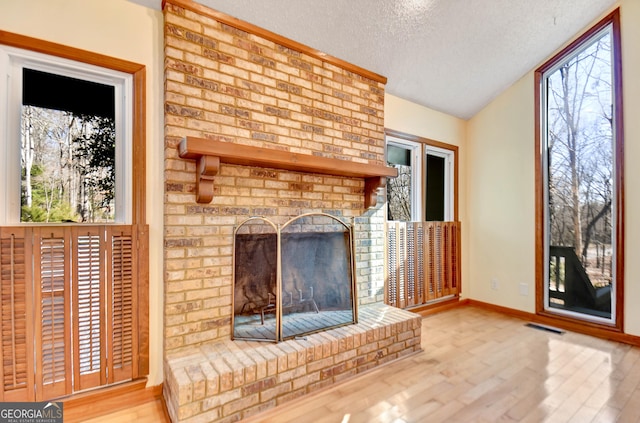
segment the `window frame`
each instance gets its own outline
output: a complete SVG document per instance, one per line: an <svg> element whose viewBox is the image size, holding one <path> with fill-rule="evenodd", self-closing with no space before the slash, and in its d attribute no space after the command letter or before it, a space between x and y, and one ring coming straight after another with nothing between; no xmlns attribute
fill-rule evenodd
<svg viewBox="0 0 640 423"><path fill-rule="evenodd" d="M454 198L452 185L455 178L454 174L455 170L454 162L454 152L448 149L427 144L424 147L424 168L425 176L424 180L426 181L427 163L426 159L427 155L443 158L445 162L445 167L444 208L445 221L452 221L454 208ZM426 192L426 183L425 186L425 192L422 203L423 203L425 210L424 214L426 214L426 202L428 200Z"/></svg>
<svg viewBox="0 0 640 423"><path fill-rule="evenodd" d="M386 136L385 155L387 150L386 146L390 145L408 150L410 152L411 160L411 167L412 171L411 178L411 221L417 221L422 220L421 216L423 216L423 208L421 200L423 188L422 177L422 146L420 143L392 136Z"/></svg>
<svg viewBox="0 0 640 423"><path fill-rule="evenodd" d="M0 187L0 197L5 199L4 208L0 208L0 224L27 224L31 222L21 222L20 174L20 127L23 83L23 69L31 69L81 80L100 83L114 87L116 144L115 159L115 207L114 224L130 224L132 211L131 196L132 168L132 105L130 101L133 76L127 73L90 64L8 46L0 45L0 70L6 70L8 74L6 86L0 80L0 92L7 97L6 113L0 114L0 127L5 128L4 138L7 142L2 143L5 150L3 168L5 184Z"/></svg>
<svg viewBox="0 0 640 423"><path fill-rule="evenodd" d="M409 134L399 131L385 128L385 155L386 153L386 145L390 143L402 147L413 147L412 160L416 160L417 172L412 172L412 198L412 221L425 221L426 182L426 157L428 153L433 155L448 156L445 161L447 185L449 185L445 191L445 213L450 219L445 221L459 221L458 206L458 147L453 145Z"/></svg>
<svg viewBox="0 0 640 423"><path fill-rule="evenodd" d="M621 44L619 8L609 14L557 53L534 72L535 126L535 227L536 231L535 242L536 313L542 316L595 329L601 329L624 332L624 166L624 149L622 81ZM574 56L592 39L611 25L612 54L614 141L614 196L615 211L613 233L615 240L615 274L614 296L612 296L612 319L608 321L586 317L579 317L573 313L549 310L545 305L547 296L546 292L548 231L547 226L548 201L546 193L547 175L544 168L546 161L543 156L546 152L545 143L545 105L543 84L545 80L545 75L562 63Z"/></svg>
<svg viewBox="0 0 640 423"><path fill-rule="evenodd" d="M22 50L36 54L49 56L68 61L87 65L96 69L103 68L129 75L131 87L131 98L125 98L125 102L131 109L131 126L122 129L130 135L131 167L130 172L126 177L131 177L131 188L125 200L130 211L126 224L145 224L146 220L146 135L145 131L146 121L145 117L146 75L146 69L144 65L96 53L38 39L17 34L0 31L0 45ZM17 224L18 222L8 221L4 215L0 214L0 223L5 224ZM0 99L7 99L8 93L0 89ZM4 139L9 139L11 133L5 132L1 134ZM3 101L3 105L7 110L9 105ZM3 125L6 131L12 130Z"/></svg>

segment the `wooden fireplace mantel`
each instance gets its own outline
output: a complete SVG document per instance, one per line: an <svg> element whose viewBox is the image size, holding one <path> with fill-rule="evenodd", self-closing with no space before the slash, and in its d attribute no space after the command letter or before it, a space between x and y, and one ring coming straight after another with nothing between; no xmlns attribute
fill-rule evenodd
<svg viewBox="0 0 640 423"><path fill-rule="evenodd" d="M184 137L178 147L180 158L196 160L197 181L196 186L196 202L201 203L209 203L213 198L213 179L219 170L220 163L224 163L247 166L262 167L295 171L365 179L365 208L375 207L377 200L376 190L385 185L387 177L397 177L397 169L385 165L367 164L331 158L294 153L287 151L236 144L211 140L195 137Z"/></svg>

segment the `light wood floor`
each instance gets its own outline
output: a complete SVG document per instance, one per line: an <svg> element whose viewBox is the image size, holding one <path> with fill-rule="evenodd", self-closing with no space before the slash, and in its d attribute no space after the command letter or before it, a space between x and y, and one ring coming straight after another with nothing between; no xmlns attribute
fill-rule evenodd
<svg viewBox="0 0 640 423"><path fill-rule="evenodd" d="M83 423L171 423L165 412L163 403L160 399L137 406L129 408L110 414L87 420L83 420Z"/></svg>
<svg viewBox="0 0 640 423"><path fill-rule="evenodd" d="M289 403L248 420L253 423L269 423L306 422L322 423L487 422L640 422L640 349L617 343L568 332L562 335L527 327L524 321L474 307L462 307L424 318L422 337L423 352L385 366L314 395ZM161 422L166 420L159 401L90 421L96 423L135 421L140 422Z"/></svg>

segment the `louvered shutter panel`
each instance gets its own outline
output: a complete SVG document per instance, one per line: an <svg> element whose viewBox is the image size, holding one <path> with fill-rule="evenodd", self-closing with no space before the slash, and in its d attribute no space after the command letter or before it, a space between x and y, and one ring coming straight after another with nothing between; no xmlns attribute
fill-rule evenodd
<svg viewBox="0 0 640 423"><path fill-rule="evenodd" d="M405 308L416 304L416 285L418 282L416 278L416 261L415 225L410 222L406 224L406 261L405 265L406 269L406 280L405 299L406 297Z"/></svg>
<svg viewBox="0 0 640 423"><path fill-rule="evenodd" d="M457 270L456 263L457 250L456 241L458 236L457 227L455 222L441 222L440 227L441 227L440 246L441 255L442 291L443 296L458 294L456 279Z"/></svg>
<svg viewBox="0 0 640 423"><path fill-rule="evenodd" d="M460 223L452 225L451 254L451 265L450 263L452 274L452 286L456 294L460 294L460 273L461 269L460 256L460 246L461 232Z"/></svg>
<svg viewBox="0 0 640 423"><path fill-rule="evenodd" d="M398 271L398 307L402 308L406 307L407 277L407 263L406 226L406 222L398 222L397 233L397 249Z"/></svg>
<svg viewBox="0 0 640 423"><path fill-rule="evenodd" d="M445 295L444 261L443 240L444 233L442 225L436 223L435 228L435 249L434 251L436 263L437 291L438 294L437 297L440 298Z"/></svg>
<svg viewBox="0 0 640 423"><path fill-rule="evenodd" d="M432 300L438 298L438 280L436 262L436 246L437 246L435 238L436 232L433 222L426 222L427 237L428 241L425 247L425 253L426 257L425 261L427 264L427 275L426 279L427 287L427 299Z"/></svg>
<svg viewBox="0 0 640 423"><path fill-rule="evenodd" d="M33 361L28 359L33 356L33 312L31 299L32 295L31 254L31 231L24 228L0 228L0 296L1 338L0 347L2 386L0 390L0 401L6 402L15 401L34 401L33 379L34 375Z"/></svg>
<svg viewBox="0 0 640 423"><path fill-rule="evenodd" d="M35 299L37 313L35 329L36 353L36 400L42 400L67 395L72 392L71 354L71 308L70 269L71 255L69 231L62 228L36 228L34 232L34 268L39 270L34 273Z"/></svg>
<svg viewBox="0 0 640 423"><path fill-rule="evenodd" d="M134 335L134 331L137 326L137 287L135 281L137 273L137 264L134 259L137 247L136 233L131 226L111 226L106 228L109 242L107 249L107 272L110 283L108 287L107 298L108 328L107 332L111 338L108 350L108 383L132 379L134 369L137 365L137 344Z"/></svg>
<svg viewBox="0 0 640 423"><path fill-rule="evenodd" d="M146 298L148 282L146 249L148 228L122 225L94 226L83 225L47 227L0 227L0 339L1 377L0 401L38 401L56 398L92 388L132 379L148 368L148 333L139 341L139 312L146 319L148 303L139 301L139 294ZM139 255L138 242L143 242L145 255Z"/></svg>
<svg viewBox="0 0 640 423"><path fill-rule="evenodd" d="M451 289L453 285L452 281L451 260L453 253L451 249L452 235L452 225L443 222L442 229L442 245L441 249L443 252L442 256L443 266L442 270L443 274L443 295L450 295L455 292Z"/></svg>
<svg viewBox="0 0 640 423"><path fill-rule="evenodd" d="M460 222L439 222L431 221L429 222L387 222L386 263L386 283L385 300L387 304L402 308L420 305L448 296L460 294Z"/></svg>
<svg viewBox="0 0 640 423"><path fill-rule="evenodd" d="M73 341L74 351L74 390L79 391L99 386L106 383L106 373L105 369L106 357L105 347L107 335L104 315L105 279L104 248L105 240L103 227L74 227L73 231L75 243L73 249L75 283L73 287L74 309Z"/></svg>
<svg viewBox="0 0 640 423"><path fill-rule="evenodd" d="M387 222L387 246L386 250L387 258L387 264L386 268L387 272L386 283L386 303L392 306L398 307L398 288L399 280L398 282L399 265L397 255L397 226L395 222Z"/></svg>
<svg viewBox="0 0 640 423"><path fill-rule="evenodd" d="M425 304L427 300L426 288L425 269L425 233L425 227L423 222L414 223L415 227L415 246L416 266L416 278L417 304Z"/></svg>

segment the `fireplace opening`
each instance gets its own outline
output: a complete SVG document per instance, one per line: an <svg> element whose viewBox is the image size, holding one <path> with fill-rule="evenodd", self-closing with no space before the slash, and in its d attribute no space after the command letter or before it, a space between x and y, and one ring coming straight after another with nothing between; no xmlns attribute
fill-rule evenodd
<svg viewBox="0 0 640 423"><path fill-rule="evenodd" d="M336 327L357 322L357 316L353 261L353 251L352 226L331 215L320 213L310 213L293 218L280 227L264 217L252 217L240 224L234 231L234 278L232 332L233 339L238 339L277 342Z"/></svg>

